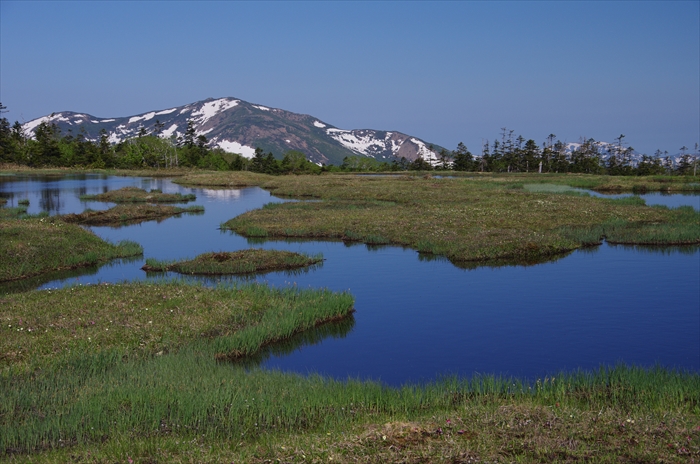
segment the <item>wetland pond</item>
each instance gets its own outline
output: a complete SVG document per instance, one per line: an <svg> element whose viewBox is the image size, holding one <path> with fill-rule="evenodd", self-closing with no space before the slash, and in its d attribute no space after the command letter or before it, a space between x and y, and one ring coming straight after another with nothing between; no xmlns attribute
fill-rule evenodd
<svg viewBox="0 0 700 464"><path fill-rule="evenodd" d="M349 290L356 299L354 319L318 329L281 345L273 346L250 362L268 368L346 378L375 379L390 385L429 381L445 375L492 374L532 379L578 369L588 370L617 363L687 369L700 372L700 247L650 248L603 245L574 252L546 263L529 266L459 268L444 259L426 258L415 251L393 246L374 247L331 241L252 241L227 231L219 231L220 223L270 202L291 201L276 198L260 188L219 190L181 187L167 179L84 175L53 177L0 176L0 195L8 200L8 208L27 198L30 213L63 214L110 208L113 204L79 200L81 194L96 194L128 186L161 190L165 193L195 193L197 200L187 205L202 205L206 212L118 228L90 227L97 235L114 243L127 238L143 245L144 257L46 278L0 286L0 292L81 284L163 278L163 274L147 274L140 269L146 258L169 260L190 258L209 251L233 251L252 247L324 254L324 264L300 273L280 272L251 277L200 278L207 282L259 281L274 285ZM646 194L648 204L690 205L700 210L700 196ZM182 278L175 274L169 274L165 278Z"/></svg>

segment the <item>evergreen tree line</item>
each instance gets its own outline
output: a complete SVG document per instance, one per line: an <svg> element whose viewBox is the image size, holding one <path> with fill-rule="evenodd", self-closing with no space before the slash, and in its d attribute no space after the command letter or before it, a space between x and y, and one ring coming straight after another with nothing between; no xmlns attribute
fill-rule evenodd
<svg viewBox="0 0 700 464"><path fill-rule="evenodd" d="M307 160L300 151L288 151L281 160L257 147L252 159L207 146L208 140L204 135L197 135L191 120L184 135L179 137L161 138L163 124L157 121L150 133L142 127L137 136L112 145L104 128L96 141L89 140L83 127L76 135L69 130L64 136L55 123L43 122L36 127L33 138L27 137L18 121L11 126L4 116L0 121L0 163L12 163L34 167L78 167L134 169L145 168L192 167L217 170L243 170L271 174L300 173L319 173L323 171L367 172L448 170L482 172L503 172L580 173L622 175L651 175L662 174L693 175L697 174L698 148L696 143L694 154L688 153L688 147L682 147L680 160L674 163L668 153L657 150L654 156L644 155L636 162L633 158L633 148L625 146L624 135L620 135L613 144L601 144L592 139L583 140L572 151L552 133L540 146L533 140L513 136L513 131L503 128L499 138L483 144L480 156L474 156L461 141L454 151L440 149L436 160L428 161L421 157L411 162L403 158L387 162L359 155L346 157L340 166L319 166ZM0 112L6 108L0 104Z"/></svg>
<svg viewBox="0 0 700 464"><path fill-rule="evenodd" d="M533 139L525 140L522 136L514 137L513 132L503 128L500 137L491 143L485 142L478 157L472 154L461 141L453 152L442 148L435 159L430 162L422 158L409 162L405 159L383 162L360 156L346 157L339 169L347 171L367 171L446 170L480 172L529 172L552 173L579 173L621 175L695 175L699 164L698 143L693 154L689 153L687 147L682 147L680 159L676 162L665 152L658 150L653 156L643 155L635 160L633 156L634 148L625 146L623 133L611 144L602 144L592 139L583 139L574 150L567 150L567 145L556 138L555 134L550 134L542 145L538 145Z"/></svg>

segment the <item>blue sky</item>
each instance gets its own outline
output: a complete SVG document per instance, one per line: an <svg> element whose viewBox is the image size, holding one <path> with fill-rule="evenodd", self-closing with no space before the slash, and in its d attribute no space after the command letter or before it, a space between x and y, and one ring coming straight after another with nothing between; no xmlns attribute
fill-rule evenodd
<svg viewBox="0 0 700 464"><path fill-rule="evenodd" d="M541 144L551 132L564 141L575 142L582 136L609 141L624 133L629 146L651 155L657 148L675 153L700 141L700 1L633 2L222 2L16 2L1 0L0 5L0 101L8 108L7 119L23 122L55 112L69 110L104 117L128 116L214 97L236 97L254 103L312 115L344 130L365 128L400 131L452 149L462 140L476 154L483 140L496 138L503 126Z"/></svg>

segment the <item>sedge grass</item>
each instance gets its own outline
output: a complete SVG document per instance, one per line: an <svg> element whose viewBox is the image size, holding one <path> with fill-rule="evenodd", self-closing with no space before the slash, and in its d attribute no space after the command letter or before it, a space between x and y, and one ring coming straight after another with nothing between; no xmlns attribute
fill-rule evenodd
<svg viewBox="0 0 700 464"><path fill-rule="evenodd" d="M153 203L182 203L196 200L196 195L192 194L184 195L180 193L170 194L164 194L162 191L154 189L149 191L135 187L125 187L123 188L95 195L81 195L80 198L83 201L90 201L88 200L118 203L138 203L142 202Z"/></svg>
<svg viewBox="0 0 700 464"><path fill-rule="evenodd" d="M183 274L218 275L260 273L282 270L290 270L315 265L322 262L323 258L321 254L311 256L307 254L276 250L249 249L232 252L213 252L200 255L193 259L174 262L164 262L149 258L142 269L148 272L164 272L171 271Z"/></svg>
<svg viewBox="0 0 700 464"><path fill-rule="evenodd" d="M61 216L62 220L68 223L95 226L110 226L117 227L125 225L131 225L153 220L161 221L167 218L185 213L190 214L194 214L203 213L204 209L202 206L190 206L185 208L172 206L141 204L131 204L127 205L118 205L107 210L96 211L88 210L78 214L72 213Z"/></svg>
<svg viewBox="0 0 700 464"><path fill-rule="evenodd" d="M522 462L589 460L594 454L612 461L627 456L643 460L697 457L700 440L697 398L700 391L697 375L665 370L618 367L587 373L564 374L530 383L490 376L476 376L471 379L448 378L429 384L393 388L369 381L338 381L326 378L239 368L187 351L124 364L116 353L90 354L59 369L46 369L25 377L0 377L0 419L5 433L0 438L0 449L16 457L49 458L89 450L97 456L144 461L161 456L164 441L173 438L172 460L182 459L203 443L214 446L201 454L212 462L227 459L248 462L269 460L328 461L329 455L337 462L421 462L454 462L457 457L471 454L474 461L501 459L504 455Z"/></svg>
<svg viewBox="0 0 700 464"><path fill-rule="evenodd" d="M58 219L47 217L19 220L0 220L0 282L22 279L53 271L80 268L106 262L113 259L141 255L143 251L142 247L134 242L124 241L115 245L107 242L78 226L66 223Z"/></svg>

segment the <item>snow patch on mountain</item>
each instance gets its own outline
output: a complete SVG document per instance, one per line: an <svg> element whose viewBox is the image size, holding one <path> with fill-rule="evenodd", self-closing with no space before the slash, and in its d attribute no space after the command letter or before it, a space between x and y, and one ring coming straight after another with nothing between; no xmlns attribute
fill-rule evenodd
<svg viewBox="0 0 700 464"><path fill-rule="evenodd" d="M366 156L370 155L370 151L382 150L385 149L384 142L375 138L372 132L363 133L359 132L348 131L337 129L327 129L327 134L347 148L355 152Z"/></svg>
<svg viewBox="0 0 700 464"><path fill-rule="evenodd" d="M323 128L327 126L319 121L314 121L313 125L316 127L321 128Z"/></svg>
<svg viewBox="0 0 700 464"><path fill-rule="evenodd" d="M196 119L199 124L203 124L216 115L238 105L239 101L237 100L230 100L226 98L219 99L204 103L200 109L192 113L192 116Z"/></svg>
<svg viewBox="0 0 700 464"><path fill-rule="evenodd" d="M128 122L130 124L143 120L143 121L147 121L151 119L155 116L156 112L150 112L141 116L135 116L130 118Z"/></svg>
<svg viewBox="0 0 700 464"><path fill-rule="evenodd" d="M437 161L437 157L435 153L428 148L425 143L415 138L411 138L410 141L418 146L418 154L425 160L431 163Z"/></svg>
<svg viewBox="0 0 700 464"><path fill-rule="evenodd" d="M177 124L173 124L167 129L162 131L161 133L161 137L166 138L170 138L176 131L178 127L178 125Z"/></svg>
<svg viewBox="0 0 700 464"><path fill-rule="evenodd" d="M253 106L253 107L263 111L270 111L270 108L268 108L263 106L255 105L250 105Z"/></svg>
<svg viewBox="0 0 700 464"><path fill-rule="evenodd" d="M237 153L247 158L253 158L255 153L255 149L251 147L243 145L239 143L234 141L224 140L217 142L217 146L225 151L232 153Z"/></svg>
<svg viewBox="0 0 700 464"><path fill-rule="evenodd" d="M55 122L70 122L68 118L63 116L61 113L53 114L52 115L39 118L28 122L21 126L26 134L27 134L32 138L34 138L34 129L44 122L48 123Z"/></svg>
<svg viewBox="0 0 700 464"><path fill-rule="evenodd" d="M178 109L176 108L172 108L172 109L160 111L155 113L157 115L163 115L170 114L176 111Z"/></svg>
<svg viewBox="0 0 700 464"><path fill-rule="evenodd" d="M403 141L401 142L400 143L393 139L391 139L390 142L390 148L393 154L396 155L399 151L402 145L403 145Z"/></svg>

